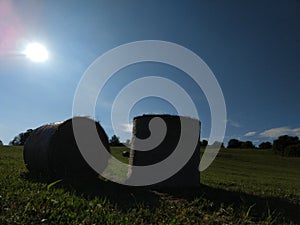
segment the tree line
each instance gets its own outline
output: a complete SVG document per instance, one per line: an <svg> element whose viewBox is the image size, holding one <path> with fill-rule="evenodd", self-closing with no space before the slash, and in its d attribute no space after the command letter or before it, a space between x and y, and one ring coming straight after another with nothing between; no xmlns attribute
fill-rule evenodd
<svg viewBox="0 0 300 225"><path fill-rule="evenodd" d="M9 143L9 145L19 146L24 145L27 139L31 134L33 131L33 129L29 129L25 132L23 132L14 137L13 140L12 139Z"/></svg>
<svg viewBox="0 0 300 225"><path fill-rule="evenodd" d="M18 146L20 146L24 145L27 139L31 134L33 131L33 129L29 129L25 132L23 132L14 137L9 143L9 145ZM109 140L110 147L111 146L125 146L120 142L120 138L115 135L113 135ZM3 144L1 140L0 141L0 145ZM128 143L128 140L127 141Z"/></svg>
<svg viewBox="0 0 300 225"><path fill-rule="evenodd" d="M274 143L268 142L270 141L260 143L258 147L257 147L250 141L241 141L237 139L230 139L227 146L227 149L271 149L276 154L278 154L282 156L299 157L300 157L300 141L298 136L296 136L282 135L272 142ZM208 141L204 140L200 142L201 147L202 146L208 146ZM223 143L221 144L222 148L225 148Z"/></svg>
<svg viewBox="0 0 300 225"><path fill-rule="evenodd" d="M229 140L226 148L229 149L272 149L274 153L280 155L285 156L300 157L300 141L298 136L283 135L279 137L272 143L268 141L260 143L257 148L251 141L241 141L237 139L231 139ZM32 129L29 129L25 132L23 132L14 137L12 141L10 141L9 145L24 145L27 139L33 131ZM114 135L109 139L110 146L124 146L124 144L120 142L120 138ZM200 146L208 146L208 141L206 140L200 141ZM214 143L213 145L219 144L217 145L222 147L220 148L225 148L224 143ZM3 145L2 141L0 139L0 145ZM127 140L126 143L129 144L129 140Z"/></svg>
<svg viewBox="0 0 300 225"><path fill-rule="evenodd" d="M272 146L271 142L263 142L257 147L252 143L254 142L248 141L241 141L237 139L230 139L228 142L227 147L228 149L232 148L245 149L258 149L256 148L263 149L271 149L272 147ZM200 141L200 146L204 146L204 147L208 145L208 141L206 140L202 140L204 141ZM217 144L223 148L225 148L224 143L218 143L216 142L212 144L213 146Z"/></svg>
<svg viewBox="0 0 300 225"><path fill-rule="evenodd" d="M285 156L300 157L300 144L299 137L297 136L292 136L284 135L282 136L281 136L276 140L273 143L273 149L275 153L280 155Z"/></svg>

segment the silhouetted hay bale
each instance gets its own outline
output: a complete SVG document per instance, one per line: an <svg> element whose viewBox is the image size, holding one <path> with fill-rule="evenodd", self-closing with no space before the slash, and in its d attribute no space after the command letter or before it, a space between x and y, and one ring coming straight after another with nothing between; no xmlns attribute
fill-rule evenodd
<svg viewBox="0 0 300 225"><path fill-rule="evenodd" d="M61 122L57 123L44 125L34 130L25 143L24 147L23 156L25 165L29 171L33 171L45 173L51 173L50 164L50 156L52 152L51 147L51 142L53 137L59 126L63 123Z"/></svg>
<svg viewBox="0 0 300 225"><path fill-rule="evenodd" d="M42 126L34 130L33 132L27 140L24 146L24 150L23 155L25 164L29 171L57 177L91 177L99 175L86 163L78 148L73 132L72 124L72 120L85 124L95 124L99 137L108 152L109 150L109 145L108 138L104 130L99 123L85 117L76 117L63 122L55 123ZM100 166L104 169L106 168L107 164ZM95 151L100 151L99 149L95 149Z"/></svg>
<svg viewBox="0 0 300 225"><path fill-rule="evenodd" d="M161 161L165 159L175 150L180 138L181 132L181 119L190 124L197 127L199 131L197 145L192 156L184 167L181 169L174 175L166 180L159 183L154 186L167 186L171 187L184 186L196 186L200 185L200 174L199 170L200 156L200 147L199 143L200 135L200 121L198 120L187 117L171 115L159 114L146 115L135 117L133 120L133 132L132 137L133 137L131 146L129 164L136 166L143 166L152 165ZM163 141L156 147L152 150L146 151L138 151L138 149L135 149L135 136L140 139L145 139L150 136L149 123L151 119L156 117L163 119L167 126L167 132L165 137ZM130 169L129 172L129 179L131 174L135 173L135 171ZM180 149L180 151L185 151L185 149Z"/></svg>

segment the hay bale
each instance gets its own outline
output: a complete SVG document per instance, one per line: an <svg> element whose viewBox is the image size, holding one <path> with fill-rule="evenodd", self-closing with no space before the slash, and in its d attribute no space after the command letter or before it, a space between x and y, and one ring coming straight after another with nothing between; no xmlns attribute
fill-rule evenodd
<svg viewBox="0 0 300 225"><path fill-rule="evenodd" d="M37 172L39 173L57 177L85 177L96 176L98 175L85 161L78 148L74 137L72 125L72 120L85 124L95 124L99 137L107 150L109 151L109 145L108 138L104 130L99 123L85 117L76 117L63 122L50 124L42 126L34 130L33 132L27 140L24 146L24 150L23 155L25 164L30 172ZM108 165L102 165L103 169ZM95 149L95 151L99 151L99 149Z"/></svg>
<svg viewBox="0 0 300 225"><path fill-rule="evenodd" d="M196 125L199 129L200 133L200 122L201 121L187 117L172 115L158 114L153 114L149 115L144 115L133 118L133 125L132 144L130 152L130 157L129 164L136 166L143 166L152 165L161 161L165 159L175 150L180 138L181 132L181 124L180 119L184 120L191 124ZM200 134L198 136L197 145L192 156L185 166L181 169L174 175L166 180L155 185L157 186L195 186L200 185L200 173L198 168L200 161L200 146L199 144ZM140 151L137 149L135 149L135 137L141 139L145 139L150 136L149 123L151 119L156 117L163 119L166 124L167 128L167 132L165 137L163 141L156 147L152 150L146 151ZM129 175L135 173L135 170L129 171ZM184 149L180 149L180 151L185 151Z"/></svg>

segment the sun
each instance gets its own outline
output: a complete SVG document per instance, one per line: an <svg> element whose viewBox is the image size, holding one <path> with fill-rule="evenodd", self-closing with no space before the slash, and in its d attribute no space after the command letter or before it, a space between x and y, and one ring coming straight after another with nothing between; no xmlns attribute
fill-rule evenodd
<svg viewBox="0 0 300 225"><path fill-rule="evenodd" d="M24 53L26 57L30 59L31 61L38 62L43 62L47 60L48 58L48 52L46 48L46 47L39 43L35 43L37 42L33 43L29 43L26 47L23 53Z"/></svg>

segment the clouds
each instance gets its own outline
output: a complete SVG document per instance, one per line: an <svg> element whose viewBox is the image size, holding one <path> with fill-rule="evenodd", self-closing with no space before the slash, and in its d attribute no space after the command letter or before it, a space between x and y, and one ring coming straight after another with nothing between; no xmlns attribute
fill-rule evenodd
<svg viewBox="0 0 300 225"><path fill-rule="evenodd" d="M242 126L237 122L230 119L228 119L227 122L228 125L238 128Z"/></svg>
<svg viewBox="0 0 300 225"><path fill-rule="evenodd" d="M253 131L247 132L245 135L244 133L244 137L255 137L253 136L260 138L268 138L273 139L283 135L298 136L300 137L300 128L291 128L286 126L284 127L279 127L266 130L260 133Z"/></svg>
<svg viewBox="0 0 300 225"><path fill-rule="evenodd" d="M249 132L244 135L246 137L251 137L257 134L256 133L255 131L251 131L253 132Z"/></svg>
<svg viewBox="0 0 300 225"><path fill-rule="evenodd" d="M274 128L264 131L259 134L261 137L272 138L276 138L280 136L285 135L300 136L300 128L296 128L292 129L288 127L277 127L279 128Z"/></svg>
<svg viewBox="0 0 300 225"><path fill-rule="evenodd" d="M122 131L128 133L132 133L133 125L134 124L122 124Z"/></svg>

